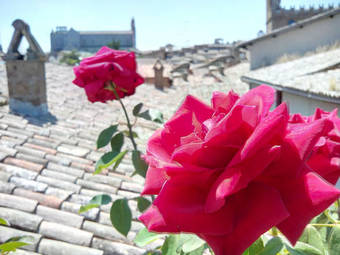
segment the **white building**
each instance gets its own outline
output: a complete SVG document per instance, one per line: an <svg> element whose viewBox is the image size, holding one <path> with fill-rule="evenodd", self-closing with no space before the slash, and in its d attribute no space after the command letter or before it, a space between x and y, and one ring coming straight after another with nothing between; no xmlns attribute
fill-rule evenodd
<svg viewBox="0 0 340 255"><path fill-rule="evenodd" d="M252 40L244 42L238 45L238 47L248 49L250 53L250 69L252 70L274 64L280 57L286 54L298 55L302 55L307 52L314 50L321 46L330 45L340 41L340 7L332 10L292 24L278 29Z"/></svg>
<svg viewBox="0 0 340 255"><path fill-rule="evenodd" d="M286 63L278 64L252 71L241 77L242 81L247 82L251 88L264 84L270 85L276 89L276 105L278 105L283 101L288 103L290 113L300 113L304 115L312 115L317 107L330 111L338 107L340 115L340 49L330 51L321 53L291 61Z"/></svg>

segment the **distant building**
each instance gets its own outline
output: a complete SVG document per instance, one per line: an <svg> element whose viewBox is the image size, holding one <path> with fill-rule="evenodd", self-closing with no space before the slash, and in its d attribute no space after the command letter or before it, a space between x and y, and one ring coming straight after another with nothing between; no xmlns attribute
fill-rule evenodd
<svg viewBox="0 0 340 255"><path fill-rule="evenodd" d="M313 16L335 8L331 5L327 7L319 6L319 8L309 7L311 8L306 9L302 6L300 9L296 9L292 8L288 9L281 7L281 0L266 0L267 4L267 17L266 21L267 33L279 28L296 23L297 22L309 18Z"/></svg>
<svg viewBox="0 0 340 255"><path fill-rule="evenodd" d="M340 8L336 8L301 21L298 21L294 24L277 29L264 35L248 41L240 43L237 47L248 49L250 56L250 69L252 70L274 64L282 55L296 55L301 56L308 52L315 51L318 47L330 45L338 43L340 40Z"/></svg>
<svg viewBox="0 0 340 255"><path fill-rule="evenodd" d="M64 50L76 50L81 51L96 52L100 48L114 41L118 41L120 45L120 49L136 49L136 33L135 22L133 18L131 21L131 30L125 31L77 31L72 28L71 27L68 31L66 26L57 26L56 31L52 31L50 36L51 40L51 52L58 52Z"/></svg>

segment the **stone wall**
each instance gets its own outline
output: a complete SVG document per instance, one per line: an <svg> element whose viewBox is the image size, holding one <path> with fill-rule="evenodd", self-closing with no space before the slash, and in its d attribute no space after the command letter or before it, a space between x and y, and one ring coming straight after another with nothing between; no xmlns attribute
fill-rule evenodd
<svg viewBox="0 0 340 255"><path fill-rule="evenodd" d="M15 112L19 112L19 113L33 116L38 115L45 114L49 111L47 109L46 92L45 69L45 63L41 61L37 60L31 60L27 61L21 60L6 60L6 68L8 80L8 89L10 109Z"/></svg>
<svg viewBox="0 0 340 255"><path fill-rule="evenodd" d="M119 41L120 43L120 48L123 49L128 48L132 48L133 46L133 41L132 34L80 34L80 44L79 49L85 51L96 51L101 47L110 43L113 41Z"/></svg>

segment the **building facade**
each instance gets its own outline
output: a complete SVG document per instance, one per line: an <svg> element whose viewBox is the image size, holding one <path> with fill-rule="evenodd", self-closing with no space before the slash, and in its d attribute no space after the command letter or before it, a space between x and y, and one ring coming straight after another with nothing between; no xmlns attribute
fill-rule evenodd
<svg viewBox="0 0 340 255"><path fill-rule="evenodd" d="M267 10L266 11L267 16L266 23L267 33L279 28L295 23L302 20L307 19L313 16L330 10L334 8L331 4L327 7L321 6L318 8L311 7L306 10L303 6L299 9L292 8L288 9L281 7L281 0L266 0L267 2L266 6Z"/></svg>
<svg viewBox="0 0 340 255"><path fill-rule="evenodd" d="M74 50L92 52L96 52L100 48L113 42L119 42L120 49L136 49L136 31L135 22L133 18L131 21L131 30L125 31L77 31L72 28L71 27L68 31L66 26L60 26L56 28L56 31L52 31L50 36L51 42L51 52L58 52L64 50Z"/></svg>
<svg viewBox="0 0 340 255"><path fill-rule="evenodd" d="M322 13L302 21L299 21L289 26L282 27L255 39L244 42L237 46L249 50L250 68L252 70L275 64L282 55L291 55L302 56L308 52L314 51L321 47L324 47L338 44L340 41L340 7L332 10Z"/></svg>

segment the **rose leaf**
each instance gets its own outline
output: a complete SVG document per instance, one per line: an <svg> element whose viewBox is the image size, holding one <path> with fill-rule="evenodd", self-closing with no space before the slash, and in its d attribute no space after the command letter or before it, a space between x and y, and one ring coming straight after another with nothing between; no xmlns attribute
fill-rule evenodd
<svg viewBox="0 0 340 255"><path fill-rule="evenodd" d="M151 232L150 232L145 228L144 228L139 231L134 240L135 244L141 247L142 247L161 238L165 236L165 235L155 233Z"/></svg>
<svg viewBox="0 0 340 255"><path fill-rule="evenodd" d="M140 103L136 105L133 109L133 114L134 116L138 116L139 113L143 106L143 103Z"/></svg>
<svg viewBox="0 0 340 255"><path fill-rule="evenodd" d="M110 217L112 224L116 229L119 232L125 236L127 236L127 235L130 230L131 226L132 216L131 211L128 204L127 199L123 198L125 199L119 199L114 202L111 207L110 213Z"/></svg>
<svg viewBox="0 0 340 255"><path fill-rule="evenodd" d="M270 255L277 254L283 247L283 243L281 239L282 238L277 237L273 237L275 238L270 239L267 243L262 251L262 252L259 253L259 255Z"/></svg>
<svg viewBox="0 0 340 255"><path fill-rule="evenodd" d="M99 136L97 140L97 149L101 148L107 145L110 141L114 133L117 131L118 125L113 125L108 128L104 129L99 135Z"/></svg>
<svg viewBox="0 0 340 255"><path fill-rule="evenodd" d="M340 250L340 226L334 226L332 229L331 235L329 240L328 243L329 251L329 255L338 255Z"/></svg>
<svg viewBox="0 0 340 255"><path fill-rule="evenodd" d="M112 136L111 143L112 152L113 151L119 151L119 153L124 143L124 134L120 132L121 133L116 134L113 138Z"/></svg>
<svg viewBox="0 0 340 255"><path fill-rule="evenodd" d="M138 197L137 200L137 207L140 212L144 212L151 204L151 202L145 198L143 197Z"/></svg>
<svg viewBox="0 0 340 255"><path fill-rule="evenodd" d="M132 161L135 169L137 173L143 177L147 176L146 175L146 172L148 168L148 166L146 162L141 158L141 152L139 151L134 150L133 152L132 150Z"/></svg>

